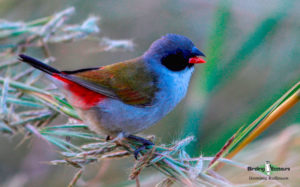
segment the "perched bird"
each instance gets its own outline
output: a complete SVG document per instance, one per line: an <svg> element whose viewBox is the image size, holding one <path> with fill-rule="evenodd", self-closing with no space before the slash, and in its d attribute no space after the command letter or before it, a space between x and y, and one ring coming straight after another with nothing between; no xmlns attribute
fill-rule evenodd
<svg viewBox="0 0 300 187"><path fill-rule="evenodd" d="M191 76L194 69L194 64L206 62L199 56L205 56L201 51L197 49L190 39L184 36L175 34L168 34L153 42L149 49L141 56L133 59L101 67L81 69L73 71L60 71L43 63L38 60L23 54L19 55L20 61L25 62L38 69L50 75L51 79L65 95L67 100L77 111L82 120L88 125L90 129L98 133L110 136L117 136L121 134L125 137L137 140L143 143L142 149L149 145L154 145L150 141L133 135L151 126L161 119L167 114L183 99L186 94ZM136 150L135 155L136 157L139 150Z"/></svg>

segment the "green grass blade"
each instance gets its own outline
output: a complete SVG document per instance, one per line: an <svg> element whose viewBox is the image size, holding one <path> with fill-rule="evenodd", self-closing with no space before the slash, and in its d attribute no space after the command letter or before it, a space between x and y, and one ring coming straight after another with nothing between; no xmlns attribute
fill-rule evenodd
<svg viewBox="0 0 300 187"><path fill-rule="evenodd" d="M49 94L48 92L38 88L31 86L25 84L17 81L10 80L9 82L9 86L11 87L25 91L31 91L45 94ZM2 85L5 81L5 78L0 77L0 82Z"/></svg>
<svg viewBox="0 0 300 187"><path fill-rule="evenodd" d="M4 80L4 84L3 84L1 97L0 102L1 107L0 112L0 114L7 114L7 96L9 88L9 78L5 78Z"/></svg>
<svg viewBox="0 0 300 187"><path fill-rule="evenodd" d="M65 125L51 126L43 128L43 130L60 129L64 129L75 128L88 128L88 126L84 124L69 124L71 125L67 124L69 125Z"/></svg>
<svg viewBox="0 0 300 187"><path fill-rule="evenodd" d="M208 43L208 48L206 53L207 59L207 64L203 65L201 73L195 75L195 77L192 83L192 87L194 90L190 93L195 93L198 95L190 95L189 100L186 102L191 105L187 110L187 116L184 127L184 136L194 135L198 139L200 136L199 125L200 125L206 105L209 100L208 88L210 83L210 80L213 76L218 67L218 63L222 56L224 51L226 38L226 32L231 20L231 13L232 15L230 4L228 1L220 1L216 10L216 14L214 20L214 27ZM199 154L199 147L200 147L198 143L194 143L193 146L191 143L187 148L187 152L193 155ZM200 98L200 102L198 98Z"/></svg>
<svg viewBox="0 0 300 187"><path fill-rule="evenodd" d="M24 124L36 121L42 121L47 119L51 117L52 113L49 112L38 116L31 117L23 120L21 120L17 122L11 123L11 126L15 126L24 125Z"/></svg>
<svg viewBox="0 0 300 187"><path fill-rule="evenodd" d="M288 110L300 101L300 82L298 82L288 91L271 106L257 118L254 122L247 126L240 128L237 133L235 133L233 142L227 147L221 149L222 153L221 157L231 158L235 155L247 145L250 143L259 135ZM213 164L212 167L216 167L216 164Z"/></svg>
<svg viewBox="0 0 300 187"><path fill-rule="evenodd" d="M63 150L64 151L68 152L72 152L65 144L60 141L62 140L51 136L45 135L43 135L44 138L57 147Z"/></svg>
<svg viewBox="0 0 300 187"><path fill-rule="evenodd" d="M54 97L50 94L43 94L36 92L29 92L27 93L35 97L36 99L41 102L47 106L60 113L62 113L72 118L80 120L80 118L77 114L73 107L64 100L57 98L59 97Z"/></svg>
<svg viewBox="0 0 300 187"><path fill-rule="evenodd" d="M271 38L272 34L273 36L279 28L280 24L287 16L290 10L293 6L293 1L284 2L278 6L277 10L273 12L265 19L259 23L252 33L250 33L246 40L242 43L240 47L237 51L228 62L224 62L227 65L217 71L214 77L209 84L208 90L213 90L217 86L225 86L226 83L231 81L226 77L232 77L243 67L244 67L246 62L249 62L249 58L254 55L255 50L256 50L266 42L267 38Z"/></svg>
<svg viewBox="0 0 300 187"><path fill-rule="evenodd" d="M43 134L49 135L64 136L74 137L78 138L94 140L99 140L99 138L96 134L90 133L86 133L74 131L66 130L68 131L62 130L53 130L55 131L47 130L41 130L40 133Z"/></svg>
<svg viewBox="0 0 300 187"><path fill-rule="evenodd" d="M12 129L8 126L0 121L0 130L1 132L13 134L14 130L13 132L13 129Z"/></svg>
<svg viewBox="0 0 300 187"><path fill-rule="evenodd" d="M41 135L54 145L65 151L69 152L73 152L72 149L74 149L76 151L83 152L83 150L73 144L66 141L60 138L58 138L54 136L50 135L43 134Z"/></svg>

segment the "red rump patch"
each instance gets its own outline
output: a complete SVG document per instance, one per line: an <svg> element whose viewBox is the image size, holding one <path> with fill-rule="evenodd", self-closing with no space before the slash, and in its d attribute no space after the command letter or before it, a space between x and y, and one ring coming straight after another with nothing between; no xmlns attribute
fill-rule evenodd
<svg viewBox="0 0 300 187"><path fill-rule="evenodd" d="M58 74L53 74L53 77L66 83L65 88L67 90L72 94L71 97L72 98L68 98L72 105L83 109L88 109L96 105L102 100L106 98L107 97L99 93L95 92L80 85L74 82L69 80L62 77Z"/></svg>

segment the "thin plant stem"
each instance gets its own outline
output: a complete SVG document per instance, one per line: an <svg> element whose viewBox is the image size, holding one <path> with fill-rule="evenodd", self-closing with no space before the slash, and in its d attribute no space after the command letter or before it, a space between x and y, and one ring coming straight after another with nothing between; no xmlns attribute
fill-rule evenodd
<svg viewBox="0 0 300 187"><path fill-rule="evenodd" d="M226 156L226 158L230 159L232 158L246 146L251 142L265 130L273 123L282 116L297 103L299 102L300 98L300 90L299 90L296 92L290 97L285 101L276 109L263 121L261 125L260 125L242 142L241 143L238 147Z"/></svg>

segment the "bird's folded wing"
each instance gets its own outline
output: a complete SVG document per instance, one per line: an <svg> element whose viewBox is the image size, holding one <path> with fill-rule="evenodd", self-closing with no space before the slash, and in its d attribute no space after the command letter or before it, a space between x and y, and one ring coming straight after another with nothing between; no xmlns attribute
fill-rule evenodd
<svg viewBox="0 0 300 187"><path fill-rule="evenodd" d="M139 62L140 58L132 60L107 66L101 68L82 71L65 72L64 77L77 83L82 86L111 98L117 99L122 101L127 104L141 106L149 106L153 104L155 94L158 90L155 83L156 79L155 75L151 74L147 69L143 63Z"/></svg>

